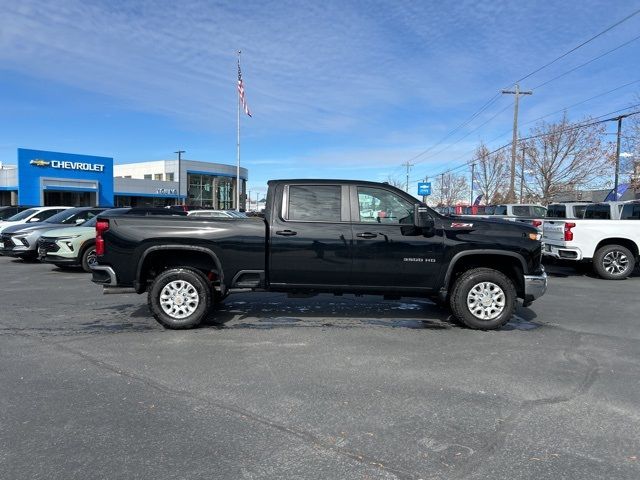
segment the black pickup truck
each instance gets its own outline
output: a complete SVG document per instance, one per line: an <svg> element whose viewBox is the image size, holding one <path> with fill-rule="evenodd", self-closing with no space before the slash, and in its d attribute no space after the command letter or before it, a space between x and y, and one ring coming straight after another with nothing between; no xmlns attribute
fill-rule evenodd
<svg viewBox="0 0 640 480"><path fill-rule="evenodd" d="M278 180L269 182L265 218L140 217L99 215L96 225L96 247L98 262L93 268L93 282L102 285L105 293L148 292L148 304L158 322L169 328L189 328L198 325L229 293L251 291L274 291L300 295L321 293L346 294L379 294L391 300L403 296L432 298L441 304L450 305L453 315L469 327L486 330L501 327L512 317L519 297L526 306L545 292L547 280L541 261L540 235L535 228L500 220L458 219L442 216L404 192L387 184L359 181L317 180Z"/></svg>

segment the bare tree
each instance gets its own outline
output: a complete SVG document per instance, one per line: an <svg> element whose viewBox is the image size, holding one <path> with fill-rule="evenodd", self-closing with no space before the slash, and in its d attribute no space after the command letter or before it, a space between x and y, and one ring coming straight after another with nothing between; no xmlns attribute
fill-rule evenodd
<svg viewBox="0 0 640 480"><path fill-rule="evenodd" d="M469 185L467 179L464 175L458 175L451 173L446 173L443 175L439 175L435 183L433 193L435 197L438 201L438 205L451 206L462 201L466 201L469 194Z"/></svg>
<svg viewBox="0 0 640 480"><path fill-rule="evenodd" d="M386 180L384 181L390 185L398 188L404 190L406 186L405 182L397 177L390 175L388 175Z"/></svg>
<svg viewBox="0 0 640 480"><path fill-rule="evenodd" d="M475 173L474 187L483 195L484 204L489 204L497 201L503 192L506 185L507 175L507 163L504 151L502 151L491 154L482 141L474 153Z"/></svg>
<svg viewBox="0 0 640 480"><path fill-rule="evenodd" d="M611 171L611 151L610 144L606 144L602 140L605 129L603 124L577 127L570 123L565 113L562 119L555 123L540 122L532 130L531 138L525 142L525 163L527 172L525 186L528 197L537 197L544 203L549 202L556 193L581 187L585 188ZM589 124L587 119L580 124Z"/></svg>
<svg viewBox="0 0 640 480"><path fill-rule="evenodd" d="M622 147L623 153L621 156L621 171L624 177L628 178L636 190L640 188L640 115L633 115L625 119L623 125ZM640 95L638 95L636 103L640 102Z"/></svg>

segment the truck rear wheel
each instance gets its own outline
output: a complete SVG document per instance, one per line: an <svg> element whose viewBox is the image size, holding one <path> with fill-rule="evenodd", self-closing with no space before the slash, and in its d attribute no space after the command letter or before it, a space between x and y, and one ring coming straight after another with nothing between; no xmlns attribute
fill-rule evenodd
<svg viewBox="0 0 640 480"><path fill-rule="evenodd" d="M635 266L635 258L629 249L619 245L606 245L597 250L593 258L594 267L599 276L605 279L616 280L620 280L626 278L632 273Z"/></svg>
<svg viewBox="0 0 640 480"><path fill-rule="evenodd" d="M466 272L457 278L454 284L450 298L450 306L454 316L468 327L473 329L488 330L500 328L510 320L515 311L517 295L513 281L501 272L488 268L476 268Z"/></svg>
<svg viewBox="0 0 640 480"><path fill-rule="evenodd" d="M148 305L155 319L164 326L171 329L186 329L195 327L201 323L210 310L212 301L212 289L206 277L200 271L184 268L173 268L163 272L155 278L148 292Z"/></svg>

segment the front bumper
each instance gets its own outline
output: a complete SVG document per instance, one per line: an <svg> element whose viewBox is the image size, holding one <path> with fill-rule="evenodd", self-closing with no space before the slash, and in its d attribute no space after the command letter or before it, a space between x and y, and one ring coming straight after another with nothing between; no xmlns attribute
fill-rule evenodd
<svg viewBox="0 0 640 480"><path fill-rule="evenodd" d="M79 260L76 258L67 257L50 254L46 254L43 256L38 256L39 261L45 263L71 265L69 266L75 265L79 265Z"/></svg>
<svg viewBox="0 0 640 480"><path fill-rule="evenodd" d="M535 300L540 297L546 292L547 286L547 275L544 271L539 275L524 275L524 301L523 306L528 306Z"/></svg>

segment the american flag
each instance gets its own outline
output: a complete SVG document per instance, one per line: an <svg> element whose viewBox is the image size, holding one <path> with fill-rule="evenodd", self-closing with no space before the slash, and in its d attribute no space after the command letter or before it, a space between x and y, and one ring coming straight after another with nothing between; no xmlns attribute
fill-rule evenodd
<svg viewBox="0 0 640 480"><path fill-rule="evenodd" d="M244 87L241 74L240 62L238 60L238 87L239 99L242 105L244 111L249 117L253 117L252 116L247 103L245 97Z"/></svg>

